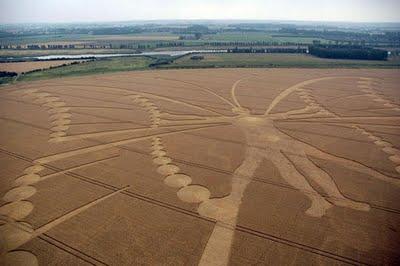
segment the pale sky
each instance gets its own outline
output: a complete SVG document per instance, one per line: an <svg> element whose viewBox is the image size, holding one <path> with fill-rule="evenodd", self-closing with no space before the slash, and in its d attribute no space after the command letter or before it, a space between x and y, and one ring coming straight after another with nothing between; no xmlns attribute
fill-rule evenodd
<svg viewBox="0 0 400 266"><path fill-rule="evenodd" d="M274 20L278 19L287 20L334 21L373 22L400 22L400 0L288 0L0 0L0 23L41 22L83 22L106 21L150 20L171 19L240 19L263 20Z"/></svg>

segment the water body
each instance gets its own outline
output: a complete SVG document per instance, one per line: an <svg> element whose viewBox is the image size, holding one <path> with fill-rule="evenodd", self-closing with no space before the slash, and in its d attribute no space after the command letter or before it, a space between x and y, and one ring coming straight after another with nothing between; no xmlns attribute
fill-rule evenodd
<svg viewBox="0 0 400 266"><path fill-rule="evenodd" d="M72 59L93 58L104 58L117 57L140 56L151 56L160 55L177 56L189 54L194 53L225 53L228 51L226 50L193 50L185 51L179 50L181 51L164 51L148 52L128 54L90 54L68 55L51 55L31 57L26 57L26 59L46 60L65 59Z"/></svg>

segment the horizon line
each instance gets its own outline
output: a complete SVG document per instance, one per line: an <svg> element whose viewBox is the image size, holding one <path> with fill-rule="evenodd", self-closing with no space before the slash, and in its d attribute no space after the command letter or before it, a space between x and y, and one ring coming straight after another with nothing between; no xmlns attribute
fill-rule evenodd
<svg viewBox="0 0 400 266"><path fill-rule="evenodd" d="M179 22L202 21L206 22L209 21L224 21L228 22L232 21L252 21L256 23L269 22L297 22L326 23L338 23L361 24L400 24L400 20L398 21L357 21L335 20L301 20L297 19L293 20L289 19L219 19L208 18L206 19L201 18L197 19L190 19L180 18L178 19L143 19L121 20L103 20L81 21L78 20L74 21L39 21L35 22L31 21L17 22L0 22L0 25L6 25L29 24L78 24L111 23L120 23L139 22L143 22L147 23L152 22L166 22L181 21Z"/></svg>

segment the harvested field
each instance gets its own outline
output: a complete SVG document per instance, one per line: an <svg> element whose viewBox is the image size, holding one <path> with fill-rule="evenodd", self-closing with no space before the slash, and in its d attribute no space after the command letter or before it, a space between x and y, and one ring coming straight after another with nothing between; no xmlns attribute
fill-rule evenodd
<svg viewBox="0 0 400 266"><path fill-rule="evenodd" d="M105 35L91 36L87 39L94 41L92 40L116 41L169 41L178 40L180 36L176 35L152 35L148 34L150 35Z"/></svg>
<svg viewBox="0 0 400 266"><path fill-rule="evenodd" d="M76 41L73 40L69 41L48 41L37 43L34 44L41 45L77 45L89 43L89 41Z"/></svg>
<svg viewBox="0 0 400 266"><path fill-rule="evenodd" d="M160 265L400 265L400 111L400 70L292 69L206 69L188 70L140 71L19 83L3 87L0 93L0 112L1 207L2 263L21 261L26 265Z"/></svg>
<svg viewBox="0 0 400 266"><path fill-rule="evenodd" d="M65 64L70 64L74 62L81 62L85 60L79 60L75 61L71 60L53 60L51 61L44 61L24 62L2 63L0 63L0 71L4 71L13 72L19 73L26 72L38 69L46 69L51 67L58 66Z"/></svg>
<svg viewBox="0 0 400 266"><path fill-rule="evenodd" d="M128 53L132 53L132 50L128 49L56 49L51 51L51 55L71 55L92 54L99 54ZM4 49L0 49L0 57L24 57L45 56L49 55L49 50L24 50Z"/></svg>

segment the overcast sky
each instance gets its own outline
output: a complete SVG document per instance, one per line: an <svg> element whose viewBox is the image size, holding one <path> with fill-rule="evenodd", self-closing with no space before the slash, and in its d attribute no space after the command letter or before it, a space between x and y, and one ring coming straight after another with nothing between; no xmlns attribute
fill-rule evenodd
<svg viewBox="0 0 400 266"><path fill-rule="evenodd" d="M344 21L367 22L400 22L400 0L274 0L0 0L0 23L39 22L76 22L146 20L169 19L249 19L272 20L279 19L292 20Z"/></svg>

